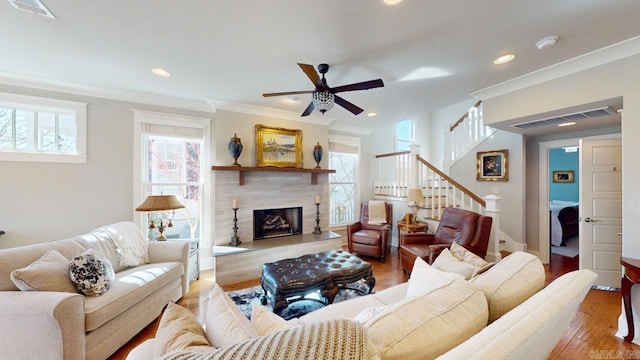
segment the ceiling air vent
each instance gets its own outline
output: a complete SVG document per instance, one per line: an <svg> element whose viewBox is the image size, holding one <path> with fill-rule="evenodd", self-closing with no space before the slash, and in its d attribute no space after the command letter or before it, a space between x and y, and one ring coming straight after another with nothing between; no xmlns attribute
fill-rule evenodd
<svg viewBox="0 0 640 360"><path fill-rule="evenodd" d="M55 19L55 17L44 5L41 1L37 0L8 0L15 8L33 13L39 15Z"/></svg>
<svg viewBox="0 0 640 360"><path fill-rule="evenodd" d="M535 120L528 122L509 125L512 127L522 129L529 129L543 126L556 125L568 122L578 122L592 118L615 114L615 111L609 107L604 107L580 112L567 114L550 118Z"/></svg>

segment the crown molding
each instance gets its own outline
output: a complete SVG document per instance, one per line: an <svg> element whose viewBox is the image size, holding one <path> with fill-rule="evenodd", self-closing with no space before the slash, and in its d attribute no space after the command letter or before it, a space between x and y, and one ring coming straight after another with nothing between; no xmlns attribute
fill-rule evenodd
<svg viewBox="0 0 640 360"><path fill-rule="evenodd" d="M605 47L529 73L470 93L471 96L484 100L499 96L562 77L583 71L592 68L635 55L640 54L640 35L633 38L614 44Z"/></svg>
<svg viewBox="0 0 640 360"><path fill-rule="evenodd" d="M7 85L31 88L41 90L52 91L77 95L94 97L99 98L166 107L171 107L189 110L206 112L210 113L211 109L207 102L189 99L145 93L119 89L110 89L69 83L21 75L12 74L4 72L0 72L0 83Z"/></svg>
<svg viewBox="0 0 640 360"><path fill-rule="evenodd" d="M233 102L224 100L212 99L206 99L215 113L218 110L222 110L234 112L261 116L278 118L300 122L329 126L336 119L325 116L312 115L301 117L299 113L295 112L246 104Z"/></svg>

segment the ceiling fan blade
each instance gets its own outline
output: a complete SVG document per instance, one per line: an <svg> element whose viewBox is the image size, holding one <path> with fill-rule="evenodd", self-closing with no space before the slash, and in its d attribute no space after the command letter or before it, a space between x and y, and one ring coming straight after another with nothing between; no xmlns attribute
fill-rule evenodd
<svg viewBox="0 0 640 360"><path fill-rule="evenodd" d="M295 91L287 92L269 93L265 93L264 92L263 97L265 97L282 96L287 95L306 94L313 93L313 90L308 90L310 91Z"/></svg>
<svg viewBox="0 0 640 360"><path fill-rule="evenodd" d="M299 66L311 81L314 85L317 88L322 85L321 79L320 78L313 65L298 63Z"/></svg>
<svg viewBox="0 0 640 360"><path fill-rule="evenodd" d="M355 115L357 115L364 111L364 110L352 103L339 96L335 95L335 97L334 101L341 106L351 112Z"/></svg>
<svg viewBox="0 0 640 360"><path fill-rule="evenodd" d="M313 112L314 108L313 102L310 102L308 106L301 115L302 116L307 116L311 114Z"/></svg>
<svg viewBox="0 0 640 360"><path fill-rule="evenodd" d="M340 86L335 87L330 90L333 94L334 93L359 90L364 90L381 87L384 87L384 83L381 79L372 80L363 82L356 83Z"/></svg>

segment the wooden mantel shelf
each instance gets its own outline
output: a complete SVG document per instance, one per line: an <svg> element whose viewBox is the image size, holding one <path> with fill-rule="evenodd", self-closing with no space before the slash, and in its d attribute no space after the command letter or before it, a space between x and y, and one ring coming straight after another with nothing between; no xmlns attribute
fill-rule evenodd
<svg viewBox="0 0 640 360"><path fill-rule="evenodd" d="M335 173L337 170L325 169L316 169L294 168L266 167L254 167L232 166L212 166L212 170L217 171L237 171L239 174L239 185L244 185L244 172L283 172L306 173L311 173L311 185L317 185L318 181L318 174L322 174Z"/></svg>

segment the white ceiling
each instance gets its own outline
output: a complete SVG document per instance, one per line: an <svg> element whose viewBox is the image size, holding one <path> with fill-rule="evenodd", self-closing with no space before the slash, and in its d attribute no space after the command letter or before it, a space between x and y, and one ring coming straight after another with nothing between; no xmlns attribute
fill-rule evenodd
<svg viewBox="0 0 640 360"><path fill-rule="evenodd" d="M548 0L522 1L406 0L395 6L385 6L381 0L308 0L164 1L138 0L83 1L41 0L55 16L55 20L17 10L7 1L0 1L0 74L5 78L29 78L90 88L161 95L217 104L232 103L302 113L310 100L310 95L301 95L298 103L287 102L285 97L262 98L262 93L313 89L313 85L295 63L330 63L327 80L330 87L379 78L385 82L384 88L340 94L366 111L357 117L337 106L324 115L336 124L373 128L405 118L418 118L427 113L471 98L470 93L607 46L640 35L640 0ZM397 81L419 67L434 67L451 74L443 77L403 82ZM560 36L555 47L538 50L534 43L550 34ZM516 54L516 60L501 66L491 63L495 58L509 52ZM150 72L151 67L163 67L171 73L170 78L159 78ZM377 112L376 118L366 118L366 112Z"/></svg>

